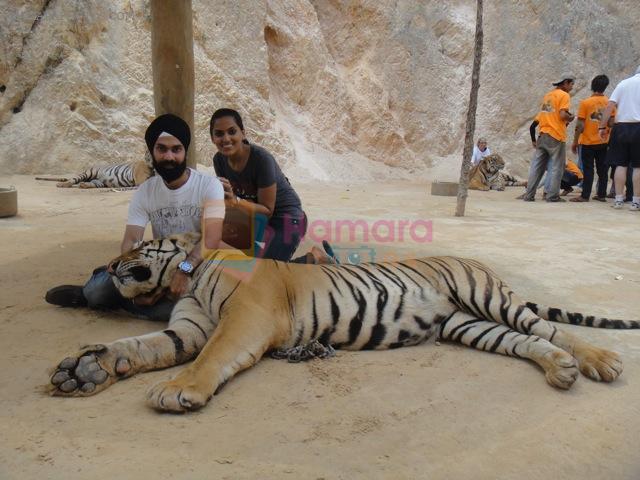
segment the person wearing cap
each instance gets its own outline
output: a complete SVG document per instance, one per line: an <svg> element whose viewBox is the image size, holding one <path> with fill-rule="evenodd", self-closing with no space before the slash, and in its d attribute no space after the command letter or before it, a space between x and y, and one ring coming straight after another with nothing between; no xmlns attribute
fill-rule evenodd
<svg viewBox="0 0 640 480"><path fill-rule="evenodd" d="M640 211L640 151L640 65L636 70L634 76L621 81L615 88L611 95L598 126L600 138L604 141L606 139L609 120L616 108L615 122L610 135L607 157L609 163L615 167L614 181L616 195L612 206L617 209L622 209L624 201L624 187L627 175L627 168L633 168L632 177L633 195L630 210L635 211Z"/></svg>
<svg viewBox="0 0 640 480"><path fill-rule="evenodd" d="M608 179L608 166L606 160L608 137L608 129L604 130L606 134L605 138L600 137L598 127L601 118L608 102L608 98L603 94L609 83L607 75L598 75L592 79L591 85L592 95L588 98L580 102L571 150L576 155L579 149L582 162L584 177L581 195L570 200L572 202L588 202L592 191L594 176L594 160L598 176L597 191L593 199L598 201L605 202Z"/></svg>
<svg viewBox="0 0 640 480"><path fill-rule="evenodd" d="M523 197L523 201L534 201L536 190L549 163L550 169L549 190L546 197L546 202L559 202L564 201L559 194L561 180L565 169L566 153L567 124L575 118L570 112L570 99L569 92L573 89L575 77L569 74L564 74L559 81L553 83L554 89L544 95L538 117L540 135L536 143L536 151L530 167L527 190Z"/></svg>
<svg viewBox="0 0 640 480"><path fill-rule="evenodd" d="M471 159L472 166L477 165L485 157L491 154L491 152L487 145L487 140L483 137L479 137L477 143L473 149L473 153Z"/></svg>
<svg viewBox="0 0 640 480"><path fill-rule="evenodd" d="M145 139L157 174L140 185L129 203L128 218L121 246L121 254L130 251L136 243L143 240L146 225L150 223L154 240L181 233L201 232L205 248L214 249L219 248L225 211L223 186L218 179L187 167L186 158L191 136L188 124L180 118L169 113L158 117L146 128ZM168 321L176 300L185 292L190 275L202 260L201 245L199 241L173 274L169 291L140 296L131 300L123 298L115 287L107 267L99 267L84 286L63 285L49 290L44 298L48 303L69 307L85 306L95 309L111 309L122 308L133 314L156 320Z"/></svg>

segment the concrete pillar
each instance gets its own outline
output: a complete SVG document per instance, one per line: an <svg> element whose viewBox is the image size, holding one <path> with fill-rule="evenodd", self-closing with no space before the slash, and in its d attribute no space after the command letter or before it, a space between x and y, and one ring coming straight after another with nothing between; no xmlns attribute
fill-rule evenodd
<svg viewBox="0 0 640 480"><path fill-rule="evenodd" d="M192 21L192 0L151 0L152 34L152 60L155 114L160 115L166 113L171 113L179 116L187 122L191 129L191 142L188 153L187 162L188 166L195 168L197 163L195 138L196 134L194 127L194 67Z"/></svg>

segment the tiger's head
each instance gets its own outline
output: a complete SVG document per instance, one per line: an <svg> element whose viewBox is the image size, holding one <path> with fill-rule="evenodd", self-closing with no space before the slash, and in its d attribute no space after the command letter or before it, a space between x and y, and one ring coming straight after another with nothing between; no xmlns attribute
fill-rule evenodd
<svg viewBox="0 0 640 480"><path fill-rule="evenodd" d="M184 260L200 238L200 233L187 233L150 241L141 242L130 251L116 258L109 263L107 271L111 274L116 287L124 297L129 298L152 292L159 288L165 288L169 286L173 274L177 268L179 263Z"/></svg>
<svg viewBox="0 0 640 480"><path fill-rule="evenodd" d="M505 163L501 156L497 154L488 155L482 159L483 170L490 174L494 174L505 168Z"/></svg>

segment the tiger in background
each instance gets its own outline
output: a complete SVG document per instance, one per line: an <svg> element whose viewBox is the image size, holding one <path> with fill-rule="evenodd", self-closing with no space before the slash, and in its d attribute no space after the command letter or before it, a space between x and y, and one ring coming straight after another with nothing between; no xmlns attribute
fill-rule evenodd
<svg viewBox="0 0 640 480"><path fill-rule="evenodd" d="M486 191L493 190L504 191L506 186L526 186L528 182L520 180L504 171L505 163L501 156L497 154L491 154L483 158L477 165L473 166L469 174L469 189Z"/></svg>
<svg viewBox="0 0 640 480"><path fill-rule="evenodd" d="M639 321L611 320L523 302L489 268L474 260L451 257L430 257L403 261L349 265L309 265L243 258L230 250L216 250L195 271L187 294L176 303L167 328L153 333L85 347L56 366L50 379L49 389L53 395L86 396L100 392L117 381L145 371L171 367L198 357L173 379L153 386L147 396L149 405L159 410L176 412L194 410L204 406L216 391L237 373L254 365L269 351L285 352L303 345L315 344L350 350L380 350L415 345L425 341L435 333L440 339L454 341L482 350L531 360L541 366L550 385L564 389L570 388L581 372L592 380L611 382L621 374L623 367L616 354L593 346L545 320L604 328L640 328ZM147 242L112 261L108 268L119 291L128 298L168 287L171 274L199 239L199 234L186 234ZM249 273L242 275L239 267L248 261L255 262Z"/></svg>
<svg viewBox="0 0 640 480"><path fill-rule="evenodd" d="M79 188L101 188L105 187L114 188L119 188L134 187L141 184L150 177L154 175L154 170L149 157L144 161L138 161L106 166L92 167L86 170L77 176L70 179L60 179L56 186L60 188L69 188L77 184Z"/></svg>

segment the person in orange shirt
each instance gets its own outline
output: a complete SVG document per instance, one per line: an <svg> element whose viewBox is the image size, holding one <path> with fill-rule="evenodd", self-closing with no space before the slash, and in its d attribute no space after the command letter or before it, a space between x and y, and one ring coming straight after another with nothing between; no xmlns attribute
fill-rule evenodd
<svg viewBox="0 0 640 480"><path fill-rule="evenodd" d="M548 164L552 167L548 173L550 177L549 190L546 197L546 202L560 202L565 201L559 194L566 158L567 124L574 120L574 115L570 113L570 99L569 92L573 89L575 77L569 74L564 74L558 82L553 83L555 88L546 94L543 98L540 111L537 117L539 123L540 135L536 142L536 151L530 167L527 190L523 198L524 201L534 201L535 192Z"/></svg>
<svg viewBox="0 0 640 480"><path fill-rule="evenodd" d="M573 191L573 186L575 186L583 180L583 172L578 168L577 164L570 160L567 160L564 171L561 181L561 187L563 191L560 195L565 196Z"/></svg>
<svg viewBox="0 0 640 480"><path fill-rule="evenodd" d="M593 199L605 203L608 178L607 172L609 167L606 161L606 156L609 132L608 127L605 137L601 138L598 128L603 112L608 104L608 99L604 92L610 82L606 75L599 75L594 77L591 83L592 96L580 102L577 116L578 118L574 133L574 140L571 148L574 154L578 152L578 145L580 145L581 156L584 172L584 178L581 196L571 199L572 202L589 202L594 178L594 159L598 176L597 191Z"/></svg>

